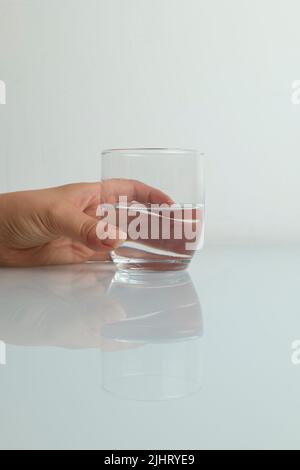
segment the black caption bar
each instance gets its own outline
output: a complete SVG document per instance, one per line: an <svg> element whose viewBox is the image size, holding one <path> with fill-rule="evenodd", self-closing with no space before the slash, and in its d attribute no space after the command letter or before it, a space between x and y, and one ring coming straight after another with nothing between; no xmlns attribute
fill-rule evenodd
<svg viewBox="0 0 300 470"><path fill-rule="evenodd" d="M189 466L197 465L197 451L139 451L129 450L127 451L101 451L102 458L102 463L107 466L111 466L115 465L119 466L123 466L134 469L135 468L141 468L142 466L150 468L158 468L164 466L178 466L182 465Z"/></svg>

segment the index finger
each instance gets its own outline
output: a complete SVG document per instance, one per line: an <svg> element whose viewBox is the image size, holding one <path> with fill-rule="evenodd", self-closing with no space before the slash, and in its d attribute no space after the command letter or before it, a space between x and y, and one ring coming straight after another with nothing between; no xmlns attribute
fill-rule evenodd
<svg viewBox="0 0 300 470"><path fill-rule="evenodd" d="M102 181L101 194L101 202L104 203L116 204L121 196L128 198L129 202L136 202L146 204L174 204L174 201L166 194L160 190L136 180L120 179L111 179Z"/></svg>

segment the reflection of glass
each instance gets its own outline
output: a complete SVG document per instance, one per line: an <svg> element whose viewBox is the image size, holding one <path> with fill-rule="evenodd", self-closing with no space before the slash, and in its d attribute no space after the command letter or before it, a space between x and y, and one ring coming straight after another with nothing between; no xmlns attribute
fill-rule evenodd
<svg viewBox="0 0 300 470"><path fill-rule="evenodd" d="M103 385L104 389L120 397L137 400L162 400L183 397L199 391L202 383L202 345L203 323L200 303L192 282L188 274L182 273L130 275L123 273L116 274L108 294L114 301L121 305L125 315L124 320L105 325L102 330L102 334L105 338L117 342L131 345L120 353L104 353L103 376Z"/></svg>
<svg viewBox="0 0 300 470"><path fill-rule="evenodd" d="M112 203L115 220L112 224L116 223L127 235L127 241L112 254L113 260L121 270L174 271L185 269L188 265L197 249L202 246L204 227L204 193L203 170L203 155L194 150L172 149L123 149L121 150L107 150L102 153L102 202ZM135 180L135 185L131 183L132 191L128 191L126 180ZM115 193L117 179L119 190L117 199ZM170 209L174 202L175 206Z"/></svg>

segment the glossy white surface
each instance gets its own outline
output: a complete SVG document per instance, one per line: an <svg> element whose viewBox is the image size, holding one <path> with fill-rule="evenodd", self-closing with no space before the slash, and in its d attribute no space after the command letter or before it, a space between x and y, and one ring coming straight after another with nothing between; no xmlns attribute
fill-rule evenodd
<svg viewBox="0 0 300 470"><path fill-rule="evenodd" d="M67 448L131 449L140 448L178 449L243 448L299 448L300 398L300 367L292 364L292 343L300 337L299 263L300 247L240 248L207 248L194 259L188 274L175 277L164 275L148 276L137 284L115 273L110 265L104 264L29 270L0 270L0 341L6 343L6 365L0 365L0 448L8 449Z"/></svg>

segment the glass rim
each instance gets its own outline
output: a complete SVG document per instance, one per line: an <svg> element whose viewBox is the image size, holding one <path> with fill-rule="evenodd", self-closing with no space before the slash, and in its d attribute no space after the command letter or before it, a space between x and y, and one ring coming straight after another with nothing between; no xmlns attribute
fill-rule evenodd
<svg viewBox="0 0 300 470"><path fill-rule="evenodd" d="M155 148L155 147L144 148L114 148L103 150L101 154L103 156L105 156L117 154L122 155L143 156L143 154L153 155L157 154L162 155L191 155L195 156L204 157L205 155L204 153L196 149L180 148L169 148L159 147Z"/></svg>

